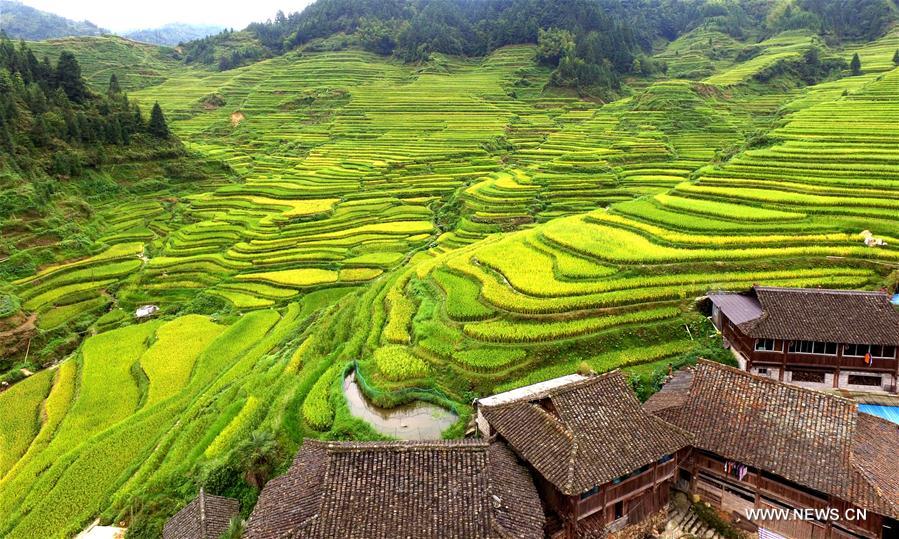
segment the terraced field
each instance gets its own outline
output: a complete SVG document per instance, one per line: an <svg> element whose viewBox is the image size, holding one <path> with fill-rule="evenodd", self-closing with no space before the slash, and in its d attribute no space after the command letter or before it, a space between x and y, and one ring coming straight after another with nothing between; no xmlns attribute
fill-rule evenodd
<svg viewBox="0 0 899 539"><path fill-rule="evenodd" d="M736 59L746 44L700 32L671 44L661 55L685 78L642 80L632 96L602 105L543 90L550 73L534 64L534 47L508 47L478 61L439 56L415 67L354 50L293 53L229 72L168 72L163 82L130 93L146 106L159 99L178 133L193 151L228 164L242 178L238 183L220 182L192 196L148 197L104 210L104 248L94 257L58 263L11 285L40 328L59 328L93 312L86 338L70 358L0 393L0 416L20 426L0 437L0 536L31 537L49 527L64 537L97 515L117 521L148 510L168 511L202 484L232 473L237 446L268 432L291 454L304 436L374 438L375 431L349 414L340 379L353 367L368 398L385 407L420 398L455 410L461 418L445 435L461 436L471 415L467 405L473 397L581 370L628 369L637 384L650 383L671 363L721 351L711 328L695 308L695 298L712 289L746 288L754 284L867 288L882 287L899 262L896 215L899 208L899 71L888 64L898 34L838 53L863 57L864 73L785 93L746 82L772 61L807 50L813 38L792 32L760 43L750 59ZM132 309L151 302L163 308L157 320L133 325ZM721 52L714 58L700 51L710 37ZM887 245L866 247L868 237L881 238Z"/></svg>

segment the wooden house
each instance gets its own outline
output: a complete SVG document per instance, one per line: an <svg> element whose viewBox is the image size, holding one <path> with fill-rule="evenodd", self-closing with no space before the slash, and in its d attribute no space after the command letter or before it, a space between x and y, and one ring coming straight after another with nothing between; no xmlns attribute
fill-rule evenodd
<svg viewBox="0 0 899 539"><path fill-rule="evenodd" d="M163 539L217 539L228 530L232 518L239 514L240 503L234 499L206 494L202 488L198 496L168 521L164 524Z"/></svg>
<svg viewBox="0 0 899 539"><path fill-rule="evenodd" d="M772 531L782 536L799 539L899 539L899 425L859 411L854 401L757 376L712 362L701 361L695 369L681 372L644 404L644 409L692 434L692 447L679 461L679 480L692 492L726 513L749 517L748 509L784 509L795 517L754 521L762 531ZM794 510L820 510L809 518L796 518Z"/></svg>
<svg viewBox="0 0 899 539"><path fill-rule="evenodd" d="M389 539L404 538L539 539L543 537L544 517L539 497L527 471L505 445L474 440L443 441L361 442L323 442L306 439L288 473L266 484L249 520L245 538L250 539L320 539L343 538Z"/></svg>
<svg viewBox="0 0 899 539"><path fill-rule="evenodd" d="M603 537L610 531L616 531L641 522L664 509L669 500L669 489L674 478L680 451L690 445L690 437L685 431L643 410L622 373L617 371L600 376L581 377L576 375L523 388L477 401L479 428L484 436L507 443L528 466L551 518L546 535L555 538Z"/></svg>
<svg viewBox="0 0 899 539"><path fill-rule="evenodd" d="M863 391L879 391L896 392L899 378L899 311L891 304L889 295L877 292L762 287L756 286L747 293L709 293L712 321L723 335L727 345L731 347L745 370L782 381L816 389L835 388Z"/></svg>

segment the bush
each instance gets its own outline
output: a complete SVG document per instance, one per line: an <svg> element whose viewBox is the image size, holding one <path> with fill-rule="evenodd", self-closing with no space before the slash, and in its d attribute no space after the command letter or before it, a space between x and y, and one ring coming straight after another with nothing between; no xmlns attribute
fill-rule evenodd
<svg viewBox="0 0 899 539"><path fill-rule="evenodd" d="M8 317L18 312L20 308L20 304L18 298L12 294L0 292L0 319Z"/></svg>
<svg viewBox="0 0 899 539"><path fill-rule="evenodd" d="M302 414L305 421L315 430L324 431L330 427L334 419L334 409L330 401L330 393L331 385L338 373L342 370L343 365L339 364L335 364L324 373L316 382L303 402L302 409Z"/></svg>

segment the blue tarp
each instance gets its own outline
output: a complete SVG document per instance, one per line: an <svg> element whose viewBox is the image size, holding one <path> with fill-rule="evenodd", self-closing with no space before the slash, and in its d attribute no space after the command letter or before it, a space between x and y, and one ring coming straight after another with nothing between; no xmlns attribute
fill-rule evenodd
<svg viewBox="0 0 899 539"><path fill-rule="evenodd" d="M891 300L891 303L895 305L899 305L899 293L898 293L894 295L893 296Z"/></svg>
<svg viewBox="0 0 899 539"><path fill-rule="evenodd" d="M864 405L859 405L859 411L881 417L895 423L899 424L899 406Z"/></svg>

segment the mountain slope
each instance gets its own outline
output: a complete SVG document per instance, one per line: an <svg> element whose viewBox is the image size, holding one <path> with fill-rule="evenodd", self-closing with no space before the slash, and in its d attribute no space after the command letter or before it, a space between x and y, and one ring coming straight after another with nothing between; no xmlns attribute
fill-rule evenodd
<svg viewBox="0 0 899 539"><path fill-rule="evenodd" d="M172 23L156 28L142 29L126 32L121 35L126 38L141 42L159 45L173 46L202 38L219 33L224 30L224 27L212 25L201 25L178 23Z"/></svg>
<svg viewBox="0 0 899 539"><path fill-rule="evenodd" d="M9 37L17 39L38 40L72 36L95 36L109 33L109 31L101 28L88 21L75 21L50 13L38 10L15 1L7 0L0 0L0 27Z"/></svg>
<svg viewBox="0 0 899 539"><path fill-rule="evenodd" d="M129 524L131 537L158 537L160 526L202 485L214 493L238 497L249 512L258 492L257 476L269 478L286 465L303 438L361 439L381 436L351 415L341 379L353 367L367 396L386 407L422 398L460 414L447 436L463 434L473 397L585 369L626 368L642 394L650 393L665 370L702 356L729 357L693 300L708 290L758 284L873 289L887 285L898 258L899 136L899 68L893 62L899 31L846 49L829 47L802 29L746 40L702 27L659 54L690 79L630 75L632 94L603 105L548 87L554 68L538 62L534 44L500 47L481 59L430 53L427 61L411 64L356 48L289 53L222 73L175 67L159 83L130 93L144 109L159 100L174 131L194 151L231 167L242 181L186 181L182 191L161 183L105 199L93 224L100 239L92 256L46 265L2 287L39 327L56 328L73 341L74 354L51 352L39 361L63 361L52 374L28 378L0 400L28 428L0 435L0 536L69 536L95 517ZM161 308L158 320L134 325L133 309L149 302ZM797 65L815 58L829 67L808 80ZM883 248L867 248L862 241L862 229L888 240ZM862 59L860 75L841 68L855 52Z"/></svg>

